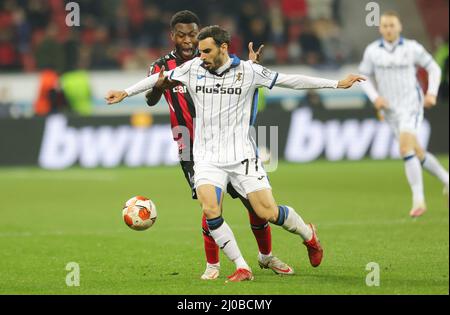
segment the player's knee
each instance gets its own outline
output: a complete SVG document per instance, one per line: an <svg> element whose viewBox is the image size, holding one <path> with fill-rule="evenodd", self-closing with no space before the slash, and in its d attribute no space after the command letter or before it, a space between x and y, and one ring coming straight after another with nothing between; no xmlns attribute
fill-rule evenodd
<svg viewBox="0 0 450 315"><path fill-rule="evenodd" d="M416 155L422 162L425 158L426 152L420 147L416 147L415 153L416 151Z"/></svg>
<svg viewBox="0 0 450 315"><path fill-rule="evenodd" d="M273 202L267 198L267 199L260 200L258 206L263 209L267 212L271 210L274 206Z"/></svg>
<svg viewBox="0 0 450 315"><path fill-rule="evenodd" d="M400 144L400 146L399 148L401 156L404 157L410 155L415 152L414 147L409 144L410 143L406 143L404 144Z"/></svg>
<svg viewBox="0 0 450 315"><path fill-rule="evenodd" d="M215 218L219 216L220 216L220 207L216 204L209 204L203 203L202 206L203 213L207 219Z"/></svg>
<svg viewBox="0 0 450 315"><path fill-rule="evenodd" d="M264 219L267 221L273 223L277 222L278 216L278 214L276 213L271 213L270 215L266 215L268 216Z"/></svg>
<svg viewBox="0 0 450 315"><path fill-rule="evenodd" d="M275 222L277 218L277 210L275 206L275 208L271 207L268 204L268 206L263 208L259 211L258 212L258 218L259 216L262 220L271 222Z"/></svg>

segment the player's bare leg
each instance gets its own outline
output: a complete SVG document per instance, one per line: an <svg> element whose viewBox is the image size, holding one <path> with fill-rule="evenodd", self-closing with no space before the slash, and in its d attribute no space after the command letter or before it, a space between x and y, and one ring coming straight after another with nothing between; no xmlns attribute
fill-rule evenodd
<svg viewBox="0 0 450 315"><path fill-rule="evenodd" d="M449 175L448 171L444 168L434 155L429 152L427 152L423 149L419 143L416 138L415 148L416 154L419 158L421 162L423 168L432 175L439 179L442 183L444 185L443 192L445 199L446 197L447 207L448 205L449 189Z"/></svg>
<svg viewBox="0 0 450 315"><path fill-rule="evenodd" d="M258 257L258 262L259 266L263 269L271 269L274 273L282 275L293 275L294 273L293 268L272 254L272 250L271 229L269 222L266 220L259 218L254 211L250 203L245 197L239 196L242 203L248 211L252 231L257 241L259 250Z"/></svg>
<svg viewBox="0 0 450 315"><path fill-rule="evenodd" d="M207 222L210 233L219 247L229 259L235 263L236 267L236 272L232 275L228 277L229 281L238 282L248 280L253 280L253 276L250 268L244 259L240 251L232 231L222 217L221 208L223 193L221 189L209 184L205 184L197 187L197 195Z"/></svg>
<svg viewBox="0 0 450 315"><path fill-rule="evenodd" d="M412 208L410 212L410 216L415 218L421 216L426 210L426 206L424 194L423 181L422 169L419 157L416 153L416 149L417 140L414 134L406 132L402 132L399 137L400 153L404 161L406 176L412 192L413 197ZM419 154L423 155L423 152L418 151Z"/></svg>
<svg viewBox="0 0 450 315"><path fill-rule="evenodd" d="M303 243L307 248L310 262L313 267L319 266L322 260L323 255L323 251L316 233L315 228L312 224L307 225L294 209L292 207L284 206L278 206L275 201L271 189L262 189L248 194L248 198L253 208L259 217L269 221L274 224L281 226L286 230L290 232L298 235L303 239Z"/></svg>

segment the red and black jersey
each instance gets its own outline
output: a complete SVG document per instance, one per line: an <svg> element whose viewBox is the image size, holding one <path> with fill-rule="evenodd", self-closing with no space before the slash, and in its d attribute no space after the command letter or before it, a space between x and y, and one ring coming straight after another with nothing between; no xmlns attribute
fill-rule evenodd
<svg viewBox="0 0 450 315"><path fill-rule="evenodd" d="M193 119L195 118L195 107L192 99L186 88L182 83L172 89L168 89L164 91L164 96L169 106L171 123L174 140L177 141L180 151L189 145L192 156L193 141L194 137ZM181 65L186 61L178 56L175 50L160 58L151 65L149 70L148 75L159 73L163 65L165 67L165 71L169 71ZM183 126L188 128L190 137L189 143L176 131L178 126Z"/></svg>

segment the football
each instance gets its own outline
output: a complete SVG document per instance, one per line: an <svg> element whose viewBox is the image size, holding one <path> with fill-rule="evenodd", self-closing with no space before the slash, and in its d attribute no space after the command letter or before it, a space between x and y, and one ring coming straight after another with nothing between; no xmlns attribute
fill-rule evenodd
<svg viewBox="0 0 450 315"><path fill-rule="evenodd" d="M141 231L145 230L151 227L155 222L157 217L157 213L155 204L149 199L145 197L141 196L135 196L128 200L124 205L122 213L123 219L127 226L134 230Z"/></svg>

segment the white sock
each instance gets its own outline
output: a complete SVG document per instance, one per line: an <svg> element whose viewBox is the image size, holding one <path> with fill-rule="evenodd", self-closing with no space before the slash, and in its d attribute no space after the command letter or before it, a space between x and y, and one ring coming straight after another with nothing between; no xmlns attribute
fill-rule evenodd
<svg viewBox="0 0 450 315"><path fill-rule="evenodd" d="M272 252L270 252L270 253L266 255L267 254L262 254L260 251L258 254L258 259L261 261L263 261L268 258L272 256Z"/></svg>
<svg viewBox="0 0 450 315"><path fill-rule="evenodd" d="M307 241L311 240L313 235L310 226L306 225L302 218L296 212L292 207L286 206L279 206L279 219L278 223L286 230L290 232L302 236L303 240ZM285 220L281 223L280 219L283 219L283 215Z"/></svg>
<svg viewBox="0 0 450 315"><path fill-rule="evenodd" d="M447 170L443 167L434 155L428 152L427 151L424 161L423 160L422 163L423 168L426 170L431 174L437 177L444 185L448 186L449 184L449 174Z"/></svg>
<svg viewBox="0 0 450 315"><path fill-rule="evenodd" d="M218 228L213 230L210 230L210 234L214 239L219 248L223 250L224 254L232 261L236 264L236 268L244 268L250 270L248 265L243 258L236 241L233 233L231 229L226 222L222 222L224 223Z"/></svg>
<svg viewBox="0 0 450 315"><path fill-rule="evenodd" d="M234 262L236 266L236 269L240 269L241 268L246 269L250 271L252 270L250 268L242 256L241 256L234 261Z"/></svg>
<svg viewBox="0 0 450 315"><path fill-rule="evenodd" d="M207 268L211 268L220 269L220 261L219 263L211 264L207 262Z"/></svg>
<svg viewBox="0 0 450 315"><path fill-rule="evenodd" d="M424 192L423 185L423 181L422 170L420 162L416 155L412 152L408 154L403 158L404 160L406 176L412 191L413 197L413 205L415 206L419 204L424 204L425 202Z"/></svg>

